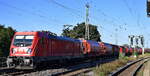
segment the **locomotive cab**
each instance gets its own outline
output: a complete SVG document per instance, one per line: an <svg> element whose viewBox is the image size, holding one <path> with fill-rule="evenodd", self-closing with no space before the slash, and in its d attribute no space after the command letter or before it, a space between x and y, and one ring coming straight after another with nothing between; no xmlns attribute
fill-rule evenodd
<svg viewBox="0 0 150 76"><path fill-rule="evenodd" d="M32 54L31 55L32 51L32 50L31 46L33 41L34 36L32 35L16 35L12 44L13 47L11 49L11 55L14 56L24 56L22 55L27 56L31 56Z"/></svg>
<svg viewBox="0 0 150 76"><path fill-rule="evenodd" d="M33 48L34 50L33 46L34 47L33 45L35 40L35 37L36 33L32 32L28 33L22 32L19 32L15 33L15 34L10 47L10 54L8 58L7 59L7 66L9 67L13 67L18 68L18 66L32 66L33 64L33 59L34 53Z"/></svg>

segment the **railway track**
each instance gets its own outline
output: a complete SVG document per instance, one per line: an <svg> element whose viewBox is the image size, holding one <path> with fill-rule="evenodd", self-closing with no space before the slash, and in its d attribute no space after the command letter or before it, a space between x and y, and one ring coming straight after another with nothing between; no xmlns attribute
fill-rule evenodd
<svg viewBox="0 0 150 76"><path fill-rule="evenodd" d="M10 76L17 75L25 73L30 72L30 70L22 70L11 68L2 68L4 69L0 69L0 75Z"/></svg>
<svg viewBox="0 0 150 76"><path fill-rule="evenodd" d="M37 76L65 76L72 75L76 75L80 74L84 72L88 72L91 71L91 68L99 64L100 64L108 62L115 60L116 59L108 59L104 60L103 59L99 60L91 61L89 60L81 63L75 64L73 66L73 64L66 66L54 68L50 68L48 67L42 68L35 70L22 70L11 68L0 69L0 75L11 76L17 76L15 75L20 76L25 76L23 75L30 76L34 76L32 75Z"/></svg>
<svg viewBox="0 0 150 76"><path fill-rule="evenodd" d="M72 65L72 64L67 66L61 67L60 66L55 68L49 68L47 65L47 67L34 70L22 70L11 68L5 68L7 67L0 68L0 75L11 76L17 76L15 75L20 76L34 76L32 75L41 76L75 76L80 75L91 72L91 76L94 75L92 71L92 67L96 67L94 66L101 64L115 60L116 59L99 59L101 60L90 61L90 60L80 63ZM136 76L137 73L144 64L145 63L149 60L150 60L149 56L148 58L145 58L139 59L133 62L129 63L125 66L121 68L117 71L110 75L108 76Z"/></svg>
<svg viewBox="0 0 150 76"><path fill-rule="evenodd" d="M147 62L148 62L149 59L147 59L144 61L139 65L138 66L134 72L133 71L132 76L137 76L138 73L142 66Z"/></svg>
<svg viewBox="0 0 150 76"><path fill-rule="evenodd" d="M25 70L10 68L6 68L4 69L0 69L0 75L4 76L2 75L7 76L25 76L23 75L29 76L36 75L37 76L41 76L42 75L42 76L50 74L54 74L59 73L66 71L64 68L54 69L43 68L32 70ZM45 74L43 75L41 74Z"/></svg>
<svg viewBox="0 0 150 76"><path fill-rule="evenodd" d="M104 60L98 60L90 62L89 62L82 64L70 67L69 66L70 70L60 73L53 75L56 76L79 76L77 75L81 76L80 75L82 76L83 73L91 72L93 67L97 66L97 65L101 64L115 60L116 59L108 59ZM94 74L90 75L93 76L94 76Z"/></svg>
<svg viewBox="0 0 150 76"><path fill-rule="evenodd" d="M139 59L133 62L129 63L123 67L120 68L115 72L109 75L110 76L137 76L137 74L138 72L145 63L150 60L150 57L145 58Z"/></svg>
<svg viewBox="0 0 150 76"><path fill-rule="evenodd" d="M30 75L31 73L42 72L46 70L48 73L49 74L56 74L57 73L67 71L63 68L59 68L59 70L57 65L55 68L51 68L50 66L45 67L41 67L37 69L31 70L27 70L23 69L25 70L20 69L8 68L7 69L6 60L8 58L4 57L0 57L0 76L10 76L23 75L24 76L25 74Z"/></svg>
<svg viewBox="0 0 150 76"><path fill-rule="evenodd" d="M31 70L27 69L29 70L25 69L27 70L24 69L23 71L22 69L8 68L6 67L2 69L0 69L0 76L2 75L3 76L25 76L23 75L30 76L34 76L32 75L37 76L45 76L49 74L52 75L58 73L60 73L66 71L66 69L65 68L61 68L55 67L57 68L52 68L48 66L46 67L42 67L37 69Z"/></svg>

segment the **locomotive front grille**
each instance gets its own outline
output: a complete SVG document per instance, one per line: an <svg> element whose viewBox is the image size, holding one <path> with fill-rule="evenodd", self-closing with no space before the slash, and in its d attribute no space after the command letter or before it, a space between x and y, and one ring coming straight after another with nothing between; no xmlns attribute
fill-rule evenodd
<svg viewBox="0 0 150 76"><path fill-rule="evenodd" d="M19 66L29 66L33 64L32 60L33 62L32 57L8 57L7 60L7 66L8 64L10 68L12 64L13 65L16 67Z"/></svg>

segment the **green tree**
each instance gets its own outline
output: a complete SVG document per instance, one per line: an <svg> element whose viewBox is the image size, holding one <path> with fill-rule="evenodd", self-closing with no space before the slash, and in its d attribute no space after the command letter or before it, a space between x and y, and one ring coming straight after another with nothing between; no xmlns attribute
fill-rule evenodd
<svg viewBox="0 0 150 76"><path fill-rule="evenodd" d="M64 29L63 27L63 31L62 35L64 36L71 37L71 33L69 32L71 32L70 28L74 25L63 25Z"/></svg>
<svg viewBox="0 0 150 76"><path fill-rule="evenodd" d="M36 31L39 32L44 32L48 33L48 34L53 36L57 36L57 34L50 31L47 31L43 30L41 31Z"/></svg>
<svg viewBox="0 0 150 76"><path fill-rule="evenodd" d="M124 47L129 47L129 45L127 44L123 44Z"/></svg>
<svg viewBox="0 0 150 76"><path fill-rule="evenodd" d="M85 36L85 23L83 22L79 24L78 23L76 27L75 25L72 29L69 28L73 25L64 25L64 27L63 31L62 36L65 36L78 39L79 38L84 38ZM98 32L97 27L96 25L89 24L90 34L89 32L90 37L89 35L90 39L90 40L99 41L101 41L100 37L101 37L100 33ZM67 27L67 28L66 29L66 27Z"/></svg>
<svg viewBox="0 0 150 76"><path fill-rule="evenodd" d="M5 28L7 27L3 27L5 26L0 24L0 56L8 56L9 52L9 48L10 48L11 41L15 32L17 31L15 30L10 27Z"/></svg>

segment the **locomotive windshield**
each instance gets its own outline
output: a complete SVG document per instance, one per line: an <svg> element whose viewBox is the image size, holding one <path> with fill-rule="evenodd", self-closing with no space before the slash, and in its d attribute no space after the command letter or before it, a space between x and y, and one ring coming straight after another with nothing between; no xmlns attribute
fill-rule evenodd
<svg viewBox="0 0 150 76"><path fill-rule="evenodd" d="M32 44L32 43L34 36L32 35L16 35L14 41L13 45L15 46L22 47L31 46Z"/></svg>

